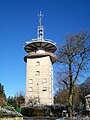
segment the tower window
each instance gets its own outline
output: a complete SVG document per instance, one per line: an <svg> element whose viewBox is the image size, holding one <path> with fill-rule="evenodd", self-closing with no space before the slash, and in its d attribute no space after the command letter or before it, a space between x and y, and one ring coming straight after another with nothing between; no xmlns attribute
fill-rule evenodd
<svg viewBox="0 0 90 120"><path fill-rule="evenodd" d="M45 78L43 78L43 83L47 83L47 79Z"/></svg>
<svg viewBox="0 0 90 120"><path fill-rule="evenodd" d="M33 80L31 79L29 79L29 84L32 84L33 82Z"/></svg>
<svg viewBox="0 0 90 120"><path fill-rule="evenodd" d="M40 64L40 62L38 60L36 63L36 66L39 66Z"/></svg>
<svg viewBox="0 0 90 120"><path fill-rule="evenodd" d="M50 94L50 98L52 98L51 92Z"/></svg>
<svg viewBox="0 0 90 120"><path fill-rule="evenodd" d="M40 75L40 71L36 71L36 76L39 76Z"/></svg>
<svg viewBox="0 0 90 120"><path fill-rule="evenodd" d="M42 37L43 35L43 30L41 28L39 31L39 37Z"/></svg>
<svg viewBox="0 0 90 120"><path fill-rule="evenodd" d="M29 92L32 92L32 87L30 87L29 90Z"/></svg>
<svg viewBox="0 0 90 120"><path fill-rule="evenodd" d="M45 87L44 86L42 91L47 91L47 88Z"/></svg>

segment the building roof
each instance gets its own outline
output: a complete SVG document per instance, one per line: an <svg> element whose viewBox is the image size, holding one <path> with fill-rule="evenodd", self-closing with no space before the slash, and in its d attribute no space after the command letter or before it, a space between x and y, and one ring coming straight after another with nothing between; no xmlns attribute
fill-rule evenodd
<svg viewBox="0 0 90 120"><path fill-rule="evenodd" d="M86 95L85 98L89 98L90 97L90 93L89 95Z"/></svg>
<svg viewBox="0 0 90 120"><path fill-rule="evenodd" d="M36 39L31 40L33 41L26 42L25 46L24 47L25 51L29 53L30 52L36 51L40 49L50 52L52 52L52 53L56 51L56 45L53 41L45 39L44 41L39 41Z"/></svg>

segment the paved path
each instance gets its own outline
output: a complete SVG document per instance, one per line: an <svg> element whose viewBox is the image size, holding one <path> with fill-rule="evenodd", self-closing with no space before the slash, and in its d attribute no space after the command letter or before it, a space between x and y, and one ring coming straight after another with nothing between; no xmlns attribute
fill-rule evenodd
<svg viewBox="0 0 90 120"><path fill-rule="evenodd" d="M24 117L23 120L56 120L56 118L50 117Z"/></svg>
<svg viewBox="0 0 90 120"><path fill-rule="evenodd" d="M77 118L75 119L76 118L71 119L67 118L66 119L64 118L60 118L48 117L24 117L23 120L90 120L90 116L89 118Z"/></svg>

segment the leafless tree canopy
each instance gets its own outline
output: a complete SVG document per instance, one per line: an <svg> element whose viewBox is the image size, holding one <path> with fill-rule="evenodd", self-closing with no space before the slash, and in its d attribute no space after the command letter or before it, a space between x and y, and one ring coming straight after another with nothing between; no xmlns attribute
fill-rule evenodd
<svg viewBox="0 0 90 120"><path fill-rule="evenodd" d="M62 67L63 66L61 71L59 71L60 73L58 76L59 81L57 82L62 81L64 83L69 92L69 106L72 107L72 101L73 89L74 85L77 80L79 76L82 71L86 70L86 66L87 66L90 59L90 37L88 33L86 32L82 32L74 35L70 35L70 34L65 37L66 41L65 40L65 44L60 46L57 52L57 62L61 63Z"/></svg>
<svg viewBox="0 0 90 120"><path fill-rule="evenodd" d="M61 46L60 47L57 52L57 62L59 62L63 64L64 66L65 64L65 70L64 74L66 75L68 74L69 76L69 73L72 77L73 83L77 80L79 74L83 69L84 71L88 62L89 59L90 61L90 41L88 33L84 32L74 35L69 35L65 37L66 41L66 44ZM70 76L69 77L70 79Z"/></svg>

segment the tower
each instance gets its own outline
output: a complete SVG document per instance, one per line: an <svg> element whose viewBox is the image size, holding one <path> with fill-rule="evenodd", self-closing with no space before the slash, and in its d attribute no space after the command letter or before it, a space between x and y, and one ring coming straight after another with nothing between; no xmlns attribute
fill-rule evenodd
<svg viewBox="0 0 90 120"><path fill-rule="evenodd" d="M32 100L37 104L49 105L53 105L53 72L52 65L56 60L56 58L54 54L53 54L56 50L56 45L53 41L44 38L44 29L42 23L42 14L40 10L39 17L39 23L37 37L36 39L32 39L32 40L25 43L24 49L27 53L27 54L24 58L25 63L26 61L26 104L30 103L30 100Z"/></svg>

